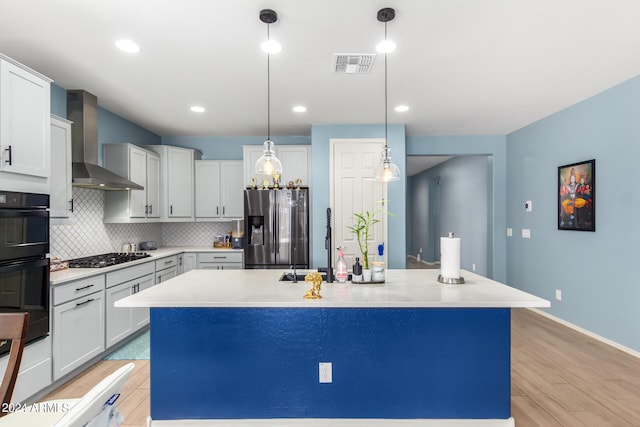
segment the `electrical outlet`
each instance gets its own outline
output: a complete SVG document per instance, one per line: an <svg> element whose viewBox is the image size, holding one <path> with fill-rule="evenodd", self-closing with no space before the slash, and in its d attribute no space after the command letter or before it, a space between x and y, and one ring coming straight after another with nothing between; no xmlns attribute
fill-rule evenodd
<svg viewBox="0 0 640 427"><path fill-rule="evenodd" d="M319 365L319 382L322 383L332 383L332 363L330 362L320 362Z"/></svg>
<svg viewBox="0 0 640 427"><path fill-rule="evenodd" d="M513 233L513 229L511 228L507 228L507 232L506 232L508 237L512 237Z"/></svg>
<svg viewBox="0 0 640 427"><path fill-rule="evenodd" d="M556 289L555 292L555 296L556 300L561 301L562 299L562 291L558 289Z"/></svg>
<svg viewBox="0 0 640 427"><path fill-rule="evenodd" d="M472 269L475 273L476 269L476 265L474 262L472 265Z"/></svg>
<svg viewBox="0 0 640 427"><path fill-rule="evenodd" d="M525 208L526 212L532 212L532 201L526 201L525 204Z"/></svg>
<svg viewBox="0 0 640 427"><path fill-rule="evenodd" d="M522 238L531 238L531 230L529 229L522 229Z"/></svg>

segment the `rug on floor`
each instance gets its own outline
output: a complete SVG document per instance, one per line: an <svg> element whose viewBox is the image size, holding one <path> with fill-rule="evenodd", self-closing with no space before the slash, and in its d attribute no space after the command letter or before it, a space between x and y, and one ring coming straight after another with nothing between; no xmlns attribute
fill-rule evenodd
<svg viewBox="0 0 640 427"><path fill-rule="evenodd" d="M150 342L149 329L130 342L104 357L105 360L148 360L150 357Z"/></svg>

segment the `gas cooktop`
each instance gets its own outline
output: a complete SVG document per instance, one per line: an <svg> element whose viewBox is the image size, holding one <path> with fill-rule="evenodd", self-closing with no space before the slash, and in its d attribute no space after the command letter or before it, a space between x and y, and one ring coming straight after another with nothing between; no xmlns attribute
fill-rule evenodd
<svg viewBox="0 0 640 427"><path fill-rule="evenodd" d="M100 268L124 263L148 257L151 255L141 252L136 252L134 253L110 253L91 256L76 259L68 260L69 268Z"/></svg>

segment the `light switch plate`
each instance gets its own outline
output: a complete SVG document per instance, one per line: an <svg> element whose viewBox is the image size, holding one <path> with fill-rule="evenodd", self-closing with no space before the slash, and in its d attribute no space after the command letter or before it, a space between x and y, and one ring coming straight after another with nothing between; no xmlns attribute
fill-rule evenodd
<svg viewBox="0 0 640 427"><path fill-rule="evenodd" d="M522 229L522 238L531 238L531 230L529 229Z"/></svg>
<svg viewBox="0 0 640 427"><path fill-rule="evenodd" d="M507 232L506 232L508 237L512 237L513 233L513 229L511 228L507 228Z"/></svg>

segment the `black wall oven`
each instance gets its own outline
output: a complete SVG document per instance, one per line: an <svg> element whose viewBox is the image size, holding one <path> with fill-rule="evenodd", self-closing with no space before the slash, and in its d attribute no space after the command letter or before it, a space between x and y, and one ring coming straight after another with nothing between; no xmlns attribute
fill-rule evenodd
<svg viewBox="0 0 640 427"><path fill-rule="evenodd" d="M49 195L41 194L0 191L0 312L30 312L26 341L30 342L49 335L49 211ZM10 345L6 343L0 343L0 355L8 352Z"/></svg>

